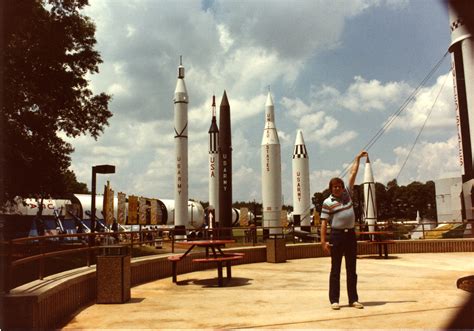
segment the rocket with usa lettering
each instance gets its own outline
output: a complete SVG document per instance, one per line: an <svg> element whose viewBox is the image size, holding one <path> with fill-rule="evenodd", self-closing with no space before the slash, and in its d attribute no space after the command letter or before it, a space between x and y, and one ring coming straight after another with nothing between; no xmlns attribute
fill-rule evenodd
<svg viewBox="0 0 474 331"><path fill-rule="evenodd" d="M307 151L303 137L302 131L298 129L292 158L293 200L293 205L294 209L293 213L294 225L301 225L301 229L309 232L311 223L310 214L311 205L310 192L309 169L309 160Z"/></svg>
<svg viewBox="0 0 474 331"><path fill-rule="evenodd" d="M218 151L219 147L219 130L216 121L216 108L215 97L213 94L212 105L212 116L211 125L208 132L209 134L209 206L214 208L214 220L219 218L219 155ZM211 229L214 225L210 222L209 226Z"/></svg>
<svg viewBox="0 0 474 331"><path fill-rule="evenodd" d="M219 206L219 217L215 220L220 223L218 226L225 229L219 230L218 236L221 238L232 238L232 156L231 133L231 126L230 107L226 92L225 90L220 104L219 125L219 194Z"/></svg>
<svg viewBox="0 0 474 331"><path fill-rule="evenodd" d="M268 93L265 105L265 123L263 136L261 145L262 197L263 223L263 227L269 229L269 235L282 233L282 229L278 228L280 224L282 204L281 199L282 190L281 185L281 154L279 138L275 124L274 107L273 100L269 91Z"/></svg>
<svg viewBox="0 0 474 331"><path fill-rule="evenodd" d="M362 183L364 192L364 216L370 232L374 232L377 219L376 197L375 184L371 165L368 155L367 160L365 165L364 178Z"/></svg>
<svg viewBox="0 0 474 331"><path fill-rule="evenodd" d="M178 77L176 87L174 93L174 130L175 134L174 138L175 142L175 183L174 192L175 208L174 221L176 232L180 237L185 235L185 226L188 222L188 157L188 121L187 117L188 107L188 96L184 78L185 72L181 57L178 69Z"/></svg>

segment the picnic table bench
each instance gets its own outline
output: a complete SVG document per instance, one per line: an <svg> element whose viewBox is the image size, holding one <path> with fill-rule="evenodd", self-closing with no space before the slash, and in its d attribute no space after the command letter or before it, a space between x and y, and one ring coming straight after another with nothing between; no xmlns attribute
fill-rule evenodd
<svg viewBox="0 0 474 331"><path fill-rule="evenodd" d="M223 274L222 269L224 263L226 267L226 273L227 279L231 279L232 276L231 271L231 262L237 260L243 259L245 253L230 253L222 252L221 247L228 243L234 242L234 240L204 240L200 241L191 241L179 243L190 246L188 250L184 254L169 256L168 259L172 264L172 279L173 283L177 283L177 263L185 258L194 247L204 247L206 251L205 257L195 258L191 261L194 263L216 263L218 271L218 285L223 287ZM211 249L212 254L210 254L209 249Z"/></svg>

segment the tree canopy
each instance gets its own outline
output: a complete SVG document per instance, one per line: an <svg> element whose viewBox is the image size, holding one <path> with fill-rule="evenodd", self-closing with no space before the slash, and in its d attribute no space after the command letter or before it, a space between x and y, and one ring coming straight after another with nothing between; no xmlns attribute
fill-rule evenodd
<svg viewBox="0 0 474 331"><path fill-rule="evenodd" d="M104 93L94 94L89 87L87 75L100 72L98 66L102 61L100 55L95 49L95 24L80 12L88 4L88 0L5 0L3 4L3 64L4 90L1 118L3 127L4 179L3 187L6 195L1 198L39 193L43 194L58 195L77 190L87 190L84 184L77 183L74 173L68 169L71 162L70 154L75 149L61 137L75 137L85 134L90 135L96 139L108 124L108 120L112 115L108 108L110 96Z"/></svg>
<svg viewBox="0 0 474 331"><path fill-rule="evenodd" d="M411 183L406 186L399 186L396 179L388 182L386 186L380 183L375 183L377 211L379 220L398 219L415 219L417 210L421 216L435 220L437 216L435 189L435 185L433 181L428 181L424 184L416 181ZM363 189L361 185L356 185L354 192L354 205L356 213L362 213L363 211L359 206L363 206ZM324 190L326 191L313 193L313 203L318 211L321 211L322 203L330 194L329 189Z"/></svg>

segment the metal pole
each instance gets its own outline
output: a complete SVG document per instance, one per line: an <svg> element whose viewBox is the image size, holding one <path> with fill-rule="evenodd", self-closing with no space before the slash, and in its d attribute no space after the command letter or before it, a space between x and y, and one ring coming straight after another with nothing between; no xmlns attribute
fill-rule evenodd
<svg viewBox="0 0 474 331"><path fill-rule="evenodd" d="M92 168L92 181L91 208L91 232L95 232L96 224L96 197L96 168L94 165Z"/></svg>

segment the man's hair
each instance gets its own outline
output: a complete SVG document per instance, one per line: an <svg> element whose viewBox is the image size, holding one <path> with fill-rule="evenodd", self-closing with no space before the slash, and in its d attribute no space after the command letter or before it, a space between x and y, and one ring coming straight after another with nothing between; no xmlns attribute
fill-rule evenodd
<svg viewBox="0 0 474 331"><path fill-rule="evenodd" d="M343 188L345 187L344 182L341 178L337 177L332 178L329 182L329 190L331 194L332 192L332 186L336 184L340 184L342 187Z"/></svg>

